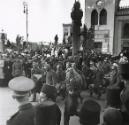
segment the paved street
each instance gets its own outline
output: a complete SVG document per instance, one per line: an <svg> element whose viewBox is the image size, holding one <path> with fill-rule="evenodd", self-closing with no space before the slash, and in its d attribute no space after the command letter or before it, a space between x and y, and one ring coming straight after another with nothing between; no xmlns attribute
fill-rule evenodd
<svg viewBox="0 0 129 125"><path fill-rule="evenodd" d="M11 96L11 92L8 88L0 87L0 125L5 125L7 118L8 120L10 116L15 113L16 110L17 112L17 105L18 105L15 100L13 100Z"/></svg>
<svg viewBox="0 0 129 125"><path fill-rule="evenodd" d="M10 118L10 116L14 114L17 110L17 107L18 105L16 101L12 99L11 94L11 90L10 90L6 87L7 88L3 87L0 87L0 125L6 125L6 120ZM72 117L71 117L70 121L70 125L79 125L79 121L78 117L74 116ZM63 107L64 107L62 102L60 102L59 106L60 106L62 113L62 118L61 125L63 125ZM104 103L103 98L104 98L103 96L101 101L98 102L100 103L102 107L104 107ZM86 93L83 93L85 97L86 95L87 97Z"/></svg>

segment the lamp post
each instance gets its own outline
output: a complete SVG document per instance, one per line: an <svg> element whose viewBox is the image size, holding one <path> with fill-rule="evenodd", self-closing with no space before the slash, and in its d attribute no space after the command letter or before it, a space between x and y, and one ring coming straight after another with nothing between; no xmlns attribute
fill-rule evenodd
<svg viewBox="0 0 129 125"><path fill-rule="evenodd" d="M27 2L24 1L23 3L24 9L24 11L23 11L26 15L26 42L28 42L29 33L28 32L28 6Z"/></svg>

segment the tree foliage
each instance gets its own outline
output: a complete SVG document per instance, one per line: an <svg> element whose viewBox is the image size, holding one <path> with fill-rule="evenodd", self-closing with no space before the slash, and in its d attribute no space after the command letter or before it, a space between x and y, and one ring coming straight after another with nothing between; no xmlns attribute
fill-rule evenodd
<svg viewBox="0 0 129 125"><path fill-rule="evenodd" d="M91 53L92 55L92 51L94 48L94 26L92 26L88 29L86 25L84 25L83 30L81 34L83 37L83 44L82 42L83 50L83 57L84 55L83 59L84 57L87 64L90 57Z"/></svg>
<svg viewBox="0 0 129 125"><path fill-rule="evenodd" d="M83 50L85 51L90 50L94 48L94 28L92 25L89 29L85 26L87 25L84 25L82 33L84 39L83 40Z"/></svg>

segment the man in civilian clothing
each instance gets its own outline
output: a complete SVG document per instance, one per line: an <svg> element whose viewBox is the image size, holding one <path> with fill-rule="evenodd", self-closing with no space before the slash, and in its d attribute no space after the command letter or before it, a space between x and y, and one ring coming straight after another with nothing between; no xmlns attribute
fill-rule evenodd
<svg viewBox="0 0 129 125"><path fill-rule="evenodd" d="M41 91L40 96L40 103L37 105L36 106L35 124L36 125L60 125L61 117L61 112L58 106L55 102L56 97L57 93L56 92L56 88L54 86L46 84L44 84Z"/></svg>

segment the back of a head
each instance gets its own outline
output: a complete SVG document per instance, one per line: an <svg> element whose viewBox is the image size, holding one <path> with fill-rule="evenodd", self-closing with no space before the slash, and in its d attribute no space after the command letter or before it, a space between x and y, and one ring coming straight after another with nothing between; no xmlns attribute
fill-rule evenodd
<svg viewBox="0 0 129 125"><path fill-rule="evenodd" d="M81 108L79 116L80 118L80 123L83 125L87 125L85 124L90 125L96 125L100 123L100 112L101 108L99 104L95 101L88 99L90 100L86 100L83 104Z"/></svg>
<svg viewBox="0 0 129 125"><path fill-rule="evenodd" d="M121 112L117 109L113 108L109 107L111 108L107 108L104 112L103 118L104 124L109 125L123 125L122 122L123 120Z"/></svg>
<svg viewBox="0 0 129 125"><path fill-rule="evenodd" d="M36 119L35 123L36 121L36 125L56 125L57 121L56 122L57 118L55 117L58 117L54 114L56 114L56 110L55 105L45 105L41 104L37 106L36 109L36 116L35 121Z"/></svg>
<svg viewBox="0 0 129 125"><path fill-rule="evenodd" d="M50 64L46 64L45 67L48 72L51 68L51 65Z"/></svg>
<svg viewBox="0 0 129 125"><path fill-rule="evenodd" d="M54 102L56 100L57 92L55 87L51 85L45 84L44 84L41 90L41 92L45 93L47 97L48 98L53 100Z"/></svg>

